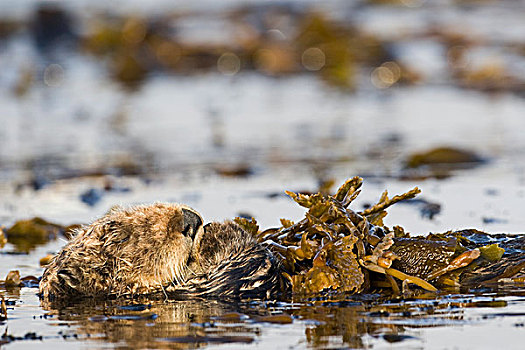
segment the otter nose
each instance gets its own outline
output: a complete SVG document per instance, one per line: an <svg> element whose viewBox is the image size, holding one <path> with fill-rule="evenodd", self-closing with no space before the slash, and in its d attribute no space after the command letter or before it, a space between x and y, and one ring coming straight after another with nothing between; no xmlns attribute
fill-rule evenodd
<svg viewBox="0 0 525 350"><path fill-rule="evenodd" d="M182 232L184 235L193 239L198 231L200 227L202 227L203 223L200 215L193 211L185 208L183 208L183 227Z"/></svg>

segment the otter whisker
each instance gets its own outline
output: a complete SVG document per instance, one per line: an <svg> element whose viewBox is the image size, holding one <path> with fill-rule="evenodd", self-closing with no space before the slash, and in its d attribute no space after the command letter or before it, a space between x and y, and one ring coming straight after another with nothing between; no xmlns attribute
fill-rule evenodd
<svg viewBox="0 0 525 350"><path fill-rule="evenodd" d="M160 285L161 287L161 289L165 297L165 300L168 300L168 296L162 284Z"/></svg>

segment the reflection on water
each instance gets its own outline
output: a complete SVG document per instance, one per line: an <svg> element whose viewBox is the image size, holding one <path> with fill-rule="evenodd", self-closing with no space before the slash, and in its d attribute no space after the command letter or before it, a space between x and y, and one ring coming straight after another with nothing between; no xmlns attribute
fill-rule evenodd
<svg viewBox="0 0 525 350"><path fill-rule="evenodd" d="M192 348L206 344L223 343L252 343L260 332L259 326L252 322L253 317L257 317L256 310L250 310L251 316L240 314L244 307L230 303L213 300L191 299L171 301L141 299L136 301L112 301L100 302L90 301L61 308L52 308L46 307L48 320L59 327L65 324L72 325L68 335L81 340L116 344L120 346L139 348L165 348L169 347L184 348Z"/></svg>
<svg viewBox="0 0 525 350"><path fill-rule="evenodd" d="M481 292L473 294L451 294L447 295L421 294L396 298L372 294L337 299L290 301L228 301L197 299L173 300L153 300L149 299L100 301L88 300L68 306L59 306L42 305L45 311L38 321L43 330L45 324L54 330L44 335L28 333L23 336L10 334L7 328L1 342L27 341L31 339L41 339L45 347L46 341L59 338L92 347L109 343L118 348L190 348L229 344L233 349L240 344L258 343L264 336L280 330L289 331L292 343L303 348L303 342L314 348L368 348L390 343L402 343L410 346L423 343L425 333L430 329L462 328L469 325L490 329L503 318L523 319L524 314L516 311L514 305L525 300L525 291L507 290L500 292ZM0 289L0 293L7 296L10 317L16 317L23 304L19 301L20 294ZM294 338L292 330L299 330L302 335ZM518 321L513 325L517 328L522 324Z"/></svg>
<svg viewBox="0 0 525 350"><path fill-rule="evenodd" d="M235 306L215 301L197 300L185 300L168 302L143 300L141 304L112 302L98 303L94 302L79 304L61 309L54 309L48 310L48 315L53 315L53 322L59 325L66 323L73 325L74 331L71 335L82 340L117 344L135 348L158 348L171 347L170 344L176 344L181 348L190 348L208 343L252 342L257 333L257 327L224 321L213 321L219 316L236 311Z"/></svg>

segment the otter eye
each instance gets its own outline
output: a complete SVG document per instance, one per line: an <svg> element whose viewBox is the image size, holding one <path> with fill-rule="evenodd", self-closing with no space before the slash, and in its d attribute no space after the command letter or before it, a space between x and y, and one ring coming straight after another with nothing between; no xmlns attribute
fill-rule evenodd
<svg viewBox="0 0 525 350"><path fill-rule="evenodd" d="M198 214L193 211L186 209L182 208L183 214L183 218L184 220L182 232L184 235L189 237L193 239L199 228L202 227L203 223L201 218Z"/></svg>

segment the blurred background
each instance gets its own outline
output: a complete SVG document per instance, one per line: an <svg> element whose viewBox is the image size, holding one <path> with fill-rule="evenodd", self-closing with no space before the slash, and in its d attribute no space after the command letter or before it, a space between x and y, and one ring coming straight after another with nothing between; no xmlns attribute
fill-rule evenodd
<svg viewBox="0 0 525 350"><path fill-rule="evenodd" d="M197 207L207 218L220 220L237 215L256 216L264 226L278 225L278 217L302 215L282 193L285 189L309 192L339 184L350 176L361 175L369 185L362 206L374 201L385 187L402 192L417 185L423 187L425 199L406 223L418 232L470 226L497 231L522 232L525 158L525 1L425 0L298 1L116 1L0 1L0 224L9 225L19 218L41 216L64 223L89 221L115 204L129 204L160 200L181 201Z"/></svg>

